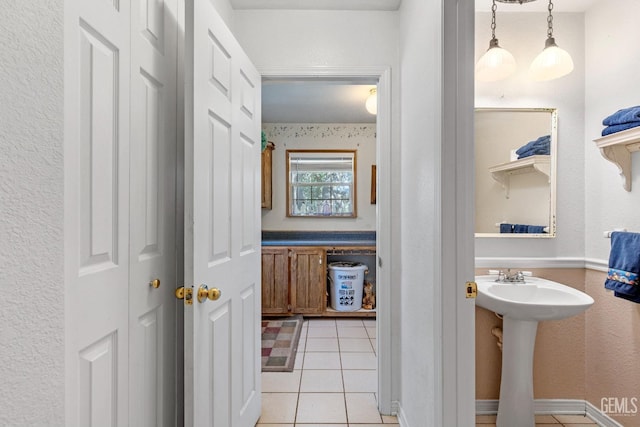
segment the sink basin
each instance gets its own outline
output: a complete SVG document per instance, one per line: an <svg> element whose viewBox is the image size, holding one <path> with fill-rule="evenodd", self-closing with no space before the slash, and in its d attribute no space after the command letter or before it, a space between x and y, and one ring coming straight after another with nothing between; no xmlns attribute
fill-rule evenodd
<svg viewBox="0 0 640 427"><path fill-rule="evenodd" d="M477 305L495 312L504 316L516 319L537 321L562 319L576 315L582 312L594 303L593 298L583 292L562 284L541 278L533 277L525 277L525 283L495 283L496 276L475 276L478 289Z"/></svg>
<svg viewBox="0 0 640 427"><path fill-rule="evenodd" d="M580 314L593 304L594 300L589 295L565 285L545 279L533 277L525 277L525 283L495 283L496 275L491 276L475 276L478 290L476 305L503 315L502 372L498 413L496 423L497 427L535 427L535 420L533 386L533 355L538 322L545 320L557 320Z"/></svg>

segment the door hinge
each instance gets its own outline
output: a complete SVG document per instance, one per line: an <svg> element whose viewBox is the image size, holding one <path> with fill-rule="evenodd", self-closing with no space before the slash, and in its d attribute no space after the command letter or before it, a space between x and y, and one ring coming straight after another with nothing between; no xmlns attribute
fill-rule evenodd
<svg viewBox="0 0 640 427"><path fill-rule="evenodd" d="M465 286L466 290L466 298L474 298L474 300L477 296L477 286L476 282L472 281L468 281L470 282L466 282Z"/></svg>

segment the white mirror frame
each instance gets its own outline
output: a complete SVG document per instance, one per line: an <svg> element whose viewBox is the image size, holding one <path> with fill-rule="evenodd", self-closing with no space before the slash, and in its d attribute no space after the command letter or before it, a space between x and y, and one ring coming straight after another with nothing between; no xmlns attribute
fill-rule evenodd
<svg viewBox="0 0 640 427"><path fill-rule="evenodd" d="M476 108L475 111L486 112L545 112L549 113L550 130L551 140L550 152L549 177L550 190L549 199L549 216L548 220L549 232L540 234L520 233L497 233L476 232L474 237L493 238L555 238L556 234L556 201L557 179L557 146L558 142L557 133L557 109L553 108L508 108ZM508 195L508 183L504 190ZM476 194L476 206L480 201ZM500 226L496 222L496 230Z"/></svg>

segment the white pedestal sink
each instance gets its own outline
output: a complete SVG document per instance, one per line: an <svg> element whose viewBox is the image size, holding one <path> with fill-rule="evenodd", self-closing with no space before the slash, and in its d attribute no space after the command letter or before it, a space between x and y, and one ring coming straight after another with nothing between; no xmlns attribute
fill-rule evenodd
<svg viewBox="0 0 640 427"><path fill-rule="evenodd" d="M568 286L541 278L527 277L525 283L499 283L495 281L498 276L477 276L476 281L478 288L477 305L503 315L503 335L502 372L497 427L535 427L535 421L533 391L533 355L538 322L544 320L557 320L579 314L592 305L594 301L589 295Z"/></svg>

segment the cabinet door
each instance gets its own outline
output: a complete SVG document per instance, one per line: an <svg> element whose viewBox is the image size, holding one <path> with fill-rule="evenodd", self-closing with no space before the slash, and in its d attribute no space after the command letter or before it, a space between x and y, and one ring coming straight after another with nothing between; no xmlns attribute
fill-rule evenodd
<svg viewBox="0 0 640 427"><path fill-rule="evenodd" d="M289 312L289 257L287 248L270 247L262 248L262 314L280 314Z"/></svg>
<svg viewBox="0 0 640 427"><path fill-rule="evenodd" d="M261 207L267 209L272 209L272 152L275 148L274 142L268 142L267 146L262 153L261 159L262 177L262 202Z"/></svg>
<svg viewBox="0 0 640 427"><path fill-rule="evenodd" d="M291 250L291 291L290 289L291 297L292 311L296 313L319 314L324 312L326 307L326 285L325 252L323 248L292 248Z"/></svg>

